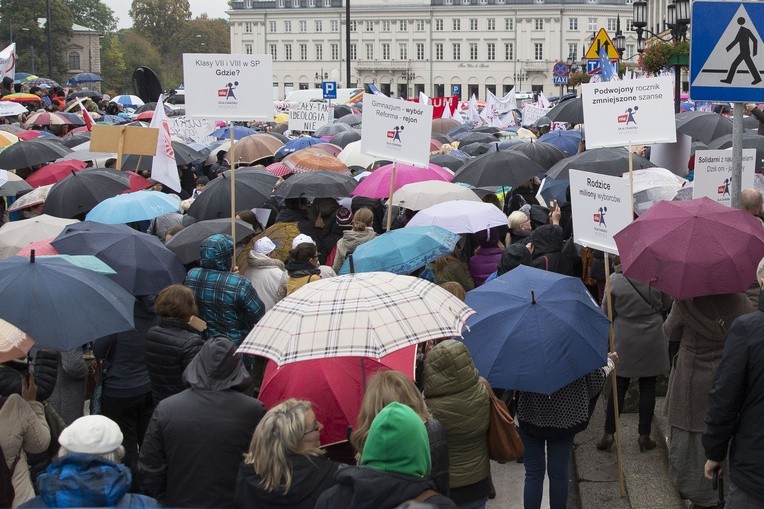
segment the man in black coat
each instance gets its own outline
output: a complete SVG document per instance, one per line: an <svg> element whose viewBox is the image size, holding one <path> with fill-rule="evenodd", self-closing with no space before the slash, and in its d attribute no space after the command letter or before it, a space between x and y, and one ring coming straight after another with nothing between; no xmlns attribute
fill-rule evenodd
<svg viewBox="0 0 764 509"><path fill-rule="evenodd" d="M758 310L740 317L734 321L729 330L724 347L722 359L717 369L713 388L709 395L705 429L701 439L708 460L705 466L705 475L710 479L718 468L721 472L731 441L730 456L730 475L733 487L726 504L725 509L764 508L764 405L764 300L760 299ZM764 285L764 258L757 268L757 279L760 285Z"/></svg>
<svg viewBox="0 0 764 509"><path fill-rule="evenodd" d="M254 430L266 411L261 402L242 393L253 383L233 342L220 335L208 340L183 374L184 382L191 388L161 401L154 412L140 452L139 466L144 491L167 507L234 507L235 483L242 456L247 450Z"/></svg>

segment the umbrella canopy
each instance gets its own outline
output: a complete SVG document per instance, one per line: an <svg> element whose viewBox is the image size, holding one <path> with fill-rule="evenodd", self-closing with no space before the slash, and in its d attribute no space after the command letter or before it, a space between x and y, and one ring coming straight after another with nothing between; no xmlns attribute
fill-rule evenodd
<svg viewBox="0 0 764 509"><path fill-rule="evenodd" d="M449 131L458 126L461 125L457 120L449 118L440 118L436 119L433 119L432 123L431 132L434 134L439 134L446 135Z"/></svg>
<svg viewBox="0 0 764 509"><path fill-rule="evenodd" d="M99 203L106 199L120 194L128 188L128 184L101 172L104 170L88 170L72 174L54 185L50 191L44 205L44 213L58 217L72 218L88 212Z"/></svg>
<svg viewBox="0 0 764 509"><path fill-rule="evenodd" d="M574 130L556 130L543 134L538 140L542 142L551 144L557 147L569 157L578 153L582 135L580 130L576 129Z"/></svg>
<svg viewBox="0 0 764 509"><path fill-rule="evenodd" d="M44 203L50 190L53 186L53 184L49 184L49 185L38 187L23 195L18 199L8 208L8 212L12 212L26 208L36 206Z"/></svg>
<svg viewBox="0 0 764 509"><path fill-rule="evenodd" d="M0 196L15 196L20 192L32 190L32 187L20 177L14 173L4 170L0 170Z"/></svg>
<svg viewBox="0 0 764 509"><path fill-rule="evenodd" d="M0 319L0 362L4 362L25 357L35 342L22 331L8 322Z"/></svg>
<svg viewBox="0 0 764 509"><path fill-rule="evenodd" d="M339 123L343 123L355 128L361 126L362 122L362 113L354 113L356 114L351 114L343 116L336 121Z"/></svg>
<svg viewBox="0 0 764 509"><path fill-rule="evenodd" d="M455 200L441 203L419 211L407 224L405 228L430 225L439 226L457 234L472 233L498 226L507 225L507 217L499 208L492 204L478 201Z"/></svg>
<svg viewBox="0 0 764 509"><path fill-rule="evenodd" d="M285 198L296 198L305 197L310 201L316 198L334 198L349 197L358 184L353 177L332 172L326 171L317 171L307 173L297 174L288 179L275 190L274 196Z"/></svg>
<svg viewBox="0 0 764 509"><path fill-rule="evenodd" d="M171 284L182 282L186 272L176 255L170 251L153 235L142 233L122 224L108 225L87 221L68 226L50 243L61 254L80 255L94 255L116 271L115 281L133 295L153 295Z"/></svg>
<svg viewBox="0 0 764 509"><path fill-rule="evenodd" d="M131 108L135 109L140 107L145 104L143 100L138 97L134 95L120 95L113 97L110 101L121 105L127 108Z"/></svg>
<svg viewBox="0 0 764 509"><path fill-rule="evenodd" d="M573 169L611 176L620 176L629 170L629 153L626 149L618 147L616 148L602 148L590 149L558 162L547 171L547 176L552 178L569 180L569 170ZM632 154L633 170L656 167L654 163L637 154Z"/></svg>
<svg viewBox="0 0 764 509"><path fill-rule="evenodd" d="M42 111L44 112L37 112L28 117L24 124L25 127L30 127L34 125L39 126L83 125L85 123L75 115L73 118L60 113Z"/></svg>
<svg viewBox="0 0 764 509"><path fill-rule="evenodd" d="M392 369L401 371L413 379L413 368L417 347L411 346L384 357L379 361L372 359L357 357L340 357L302 361L278 367L273 361L269 361L264 374L261 390L258 397L266 407L270 408L290 397L312 401L317 420L323 424L320 439L322 446L345 441L348 427L356 425L365 389L366 381L376 373Z"/></svg>
<svg viewBox="0 0 764 509"><path fill-rule="evenodd" d="M178 212L180 208L180 198L176 195L153 191L142 190L132 193L122 194L106 199L95 206L86 216L86 220L106 224L118 224L149 220L159 216L173 212Z"/></svg>
<svg viewBox="0 0 764 509"><path fill-rule="evenodd" d="M396 192L394 196L394 203L400 206L412 210L421 210L443 202L457 200L473 201L477 202L482 200L473 191L466 187L449 182L437 180L417 182L401 186Z"/></svg>
<svg viewBox="0 0 764 509"><path fill-rule="evenodd" d="M542 200L539 200L542 204L551 202L552 200L556 200L559 205L569 202L566 195L569 184L569 180L557 180L545 177L539 190L539 194L541 194Z"/></svg>
<svg viewBox="0 0 764 509"><path fill-rule="evenodd" d="M307 148L289 155L282 160L287 167L291 168L293 173L301 173L322 170L344 174L350 174L347 166L338 158L330 155L326 152L315 148Z"/></svg>
<svg viewBox="0 0 764 509"><path fill-rule="evenodd" d="M755 133L744 133L742 140L742 147L750 149L751 148L756 150L756 162L754 170L756 173L760 173L764 167L764 137ZM726 149L732 147L732 134L724 135L710 142L708 148L711 149Z"/></svg>
<svg viewBox="0 0 764 509"><path fill-rule="evenodd" d="M31 167L53 161L72 152L70 149L60 144L47 143L40 140L32 140L28 141L21 141L7 147L0 152L0 167L7 169L18 169Z"/></svg>
<svg viewBox="0 0 764 509"><path fill-rule="evenodd" d="M634 170L633 175L634 211L639 215L642 215L654 205L661 201L669 201L673 199L678 191L687 183L687 180L678 176L669 170L662 168L650 168L641 170ZM624 178L628 178L628 174L624 173Z"/></svg>
<svg viewBox="0 0 764 509"><path fill-rule="evenodd" d="M459 142L459 147L464 146L475 143L489 143L498 141L496 137L489 133L478 132L472 131L461 135L457 138Z"/></svg>
<svg viewBox="0 0 764 509"><path fill-rule="evenodd" d="M257 323L239 347L238 352L260 355L274 360L280 365L297 361L328 357L357 356L378 359L401 348L429 340L459 336L465 321L474 312L467 305L444 289L423 279L382 272L373 272L322 279L305 286L279 302Z"/></svg>
<svg viewBox="0 0 764 509"><path fill-rule="evenodd" d="M650 284L676 299L684 299L708 295L743 292L756 280L756 267L764 255L764 231L759 220L746 211L729 208L705 197L686 201L666 201L658 203L615 236L621 259L624 275Z"/></svg>
<svg viewBox="0 0 764 509"><path fill-rule="evenodd" d="M337 158L338 159L348 166L358 166L366 168L375 162L377 158L373 156L367 155L361 152L361 140L348 143L338 155Z"/></svg>
<svg viewBox="0 0 764 509"><path fill-rule="evenodd" d="M91 133L89 130L84 132L75 134L68 133L63 139L63 144L69 148L73 148L72 149L90 141L91 137Z"/></svg>
<svg viewBox="0 0 764 509"><path fill-rule="evenodd" d="M41 98L35 94L25 93L15 93L13 94L9 94L2 97L2 101L9 101L19 103L27 103L42 102Z"/></svg>
<svg viewBox="0 0 764 509"><path fill-rule="evenodd" d="M571 124L580 124L584 122L582 100L582 98L578 97L572 99L566 100L559 103L557 105L544 115L551 121L562 122L567 122Z"/></svg>
<svg viewBox="0 0 764 509"><path fill-rule="evenodd" d="M431 155L429 159L431 163L435 164L442 167L447 168L455 172L459 170L465 163L468 157L463 158L453 155L449 154L435 154Z"/></svg>
<svg viewBox="0 0 764 509"><path fill-rule="evenodd" d="M58 161L47 165L33 172L26 180L29 185L33 187L38 187L57 183L72 174L85 169L86 163L76 160L70 160L68 161Z"/></svg>
<svg viewBox="0 0 764 509"><path fill-rule="evenodd" d="M16 256L22 256L29 257L32 250L35 250L36 257L58 255L58 251L49 243L54 240L55 236L49 238L36 241L30 243L16 254Z"/></svg>
<svg viewBox="0 0 764 509"><path fill-rule="evenodd" d="M284 177L293 173L292 169L287 166L282 162L278 161L280 162L275 162L267 166L266 169L269 173L277 177Z"/></svg>
<svg viewBox="0 0 764 509"><path fill-rule="evenodd" d="M288 142L277 151L275 155L276 160L280 160L288 155L313 145L324 143L324 140L307 136L303 136L298 138L293 139Z"/></svg>
<svg viewBox="0 0 764 509"><path fill-rule="evenodd" d="M68 351L105 336L134 329L133 314L134 298L109 277L60 259L12 257L0 262L0 301L14 303L14 305L0 306L0 317L26 332L34 340L39 348L60 351Z"/></svg>
<svg viewBox="0 0 764 509"><path fill-rule="evenodd" d="M250 135L257 134L257 131L248 127L235 125L233 128L234 140L237 141L245 137ZM208 135L219 139L230 139L231 135L231 130L230 126L226 126L218 129Z"/></svg>
<svg viewBox="0 0 764 509"><path fill-rule="evenodd" d="M552 394L569 383L606 364L608 348L609 321L593 300L580 278L569 277L538 269L520 266L468 293L465 301L477 311L470 320L463 340L470 352L477 369L494 387L546 394Z"/></svg>
<svg viewBox="0 0 764 509"><path fill-rule="evenodd" d="M322 142L314 145L311 147L314 149L323 151L332 156L337 157L342 150L342 147L322 140Z"/></svg>
<svg viewBox="0 0 764 509"><path fill-rule="evenodd" d="M233 170L227 170L221 173L226 178L230 179L232 171L235 171L235 179L250 182L254 185L269 186L272 190L280 180L280 179L269 172L261 166L255 167L244 167Z"/></svg>
<svg viewBox="0 0 764 509"><path fill-rule="evenodd" d="M341 132L352 130L351 126L347 124L338 122L333 123L324 125L320 127L315 131L314 130L313 136L318 138L325 137L332 137Z"/></svg>
<svg viewBox="0 0 764 509"><path fill-rule="evenodd" d="M196 198L188 209L187 214L198 220L217 219L231 217L231 182L230 175L221 174L218 178L213 179L205 188L203 192ZM237 209L248 209L261 207L269 202L273 188L273 184L268 184L261 180L235 178L235 202Z"/></svg>
<svg viewBox="0 0 764 509"><path fill-rule="evenodd" d="M559 161L567 157L566 153L553 144L536 141L522 141L511 146L511 150L525 154L528 158L537 163L547 170ZM502 148L500 143L499 147Z"/></svg>
<svg viewBox="0 0 764 509"><path fill-rule="evenodd" d="M67 219L63 219L43 214L32 218L7 223L0 227L0 260L13 256L20 250L32 242L48 239L57 235L68 225L78 222L77 220Z"/></svg>
<svg viewBox="0 0 764 509"><path fill-rule="evenodd" d="M437 258L453 251L456 244L460 239L459 235L437 226L415 226L415 227L396 229L378 236L373 239L358 246L346 260L338 273L343 274L348 274L352 263L353 272L357 273L368 272L387 272L404 275L410 274Z"/></svg>
<svg viewBox="0 0 764 509"><path fill-rule="evenodd" d="M375 170L359 184L353 192L353 196L363 196L376 199L383 198L389 198L390 192L390 185L394 167L395 167L394 188L396 190L407 184L434 180L450 182L453 177L450 171L431 163L425 168L417 167L403 163L396 163L383 166Z"/></svg>
<svg viewBox="0 0 764 509"><path fill-rule="evenodd" d="M17 103L10 101L2 100L0 103L0 116L14 116L25 113L29 110Z"/></svg>
<svg viewBox="0 0 764 509"><path fill-rule="evenodd" d="M236 160L236 165L249 165L266 158L273 157L276 153L284 144L279 140L271 136L260 134L255 134L242 138L233 145L233 150L229 149L226 158L230 163L231 151Z"/></svg>
<svg viewBox="0 0 764 509"><path fill-rule="evenodd" d="M676 130L677 134L684 134L689 136L695 141L701 141L707 144L713 140L723 135L732 133L732 120L720 114L711 112L689 111L676 114Z"/></svg>
<svg viewBox="0 0 764 509"><path fill-rule="evenodd" d="M0 124L0 131L9 132L18 135L18 134L27 132L28 131L18 126L11 124ZM25 112L27 111L25 108Z"/></svg>
<svg viewBox="0 0 764 509"><path fill-rule="evenodd" d="M215 234L226 234L231 235L231 223L230 219L215 219L199 221L188 226L179 232L168 241L165 246L170 250L175 253L183 264L188 264L200 259L200 245L202 241ZM234 242L238 242L254 233L252 226L242 220L236 219Z"/></svg>
<svg viewBox="0 0 764 509"><path fill-rule="evenodd" d="M176 141L171 142L177 165L183 165L192 164L204 160L207 156L195 150L184 143ZM138 171L143 170L151 171L153 161L153 156L141 156L132 154L123 156L122 165L122 170Z"/></svg>
<svg viewBox="0 0 764 509"><path fill-rule="evenodd" d="M88 72L84 72L73 75L68 81L69 84L75 85L83 83L90 83L99 82L103 81L100 75Z"/></svg>
<svg viewBox="0 0 764 509"><path fill-rule="evenodd" d="M475 187L504 186L517 186L545 171L544 167L528 158L525 154L511 150L492 152L477 157L465 164L454 176L453 181L469 184Z"/></svg>

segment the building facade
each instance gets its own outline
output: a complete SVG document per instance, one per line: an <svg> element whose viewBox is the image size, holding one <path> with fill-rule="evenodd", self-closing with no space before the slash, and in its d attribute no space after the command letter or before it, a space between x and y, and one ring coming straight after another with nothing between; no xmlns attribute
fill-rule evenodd
<svg viewBox="0 0 764 509"><path fill-rule="evenodd" d="M99 74L101 73L101 44L102 32L86 27L75 24L72 27L72 37L64 44L68 66L67 72L69 76L79 73L85 72Z"/></svg>
<svg viewBox="0 0 764 509"><path fill-rule="evenodd" d="M604 27L613 38L619 24L626 38L624 62L636 63L636 34L631 30L632 0L352 0L350 14L351 41L347 49L345 8L342 0L235 0L229 13L232 53L269 54L273 57L274 99L283 99L288 91L318 87L326 79L337 81L340 87L373 83L389 96L414 97L421 91L431 96L461 95L462 100L474 95L483 100L488 90L500 96L510 90L544 92L546 96L557 95L561 89L552 82L554 62L569 60L579 66L595 32ZM346 59L349 53L351 64L350 78L346 77Z"/></svg>

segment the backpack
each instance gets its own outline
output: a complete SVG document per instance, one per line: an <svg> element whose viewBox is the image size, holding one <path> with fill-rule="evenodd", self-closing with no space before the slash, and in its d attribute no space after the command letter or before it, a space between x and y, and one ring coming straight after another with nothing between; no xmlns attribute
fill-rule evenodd
<svg viewBox="0 0 764 509"><path fill-rule="evenodd" d="M5 460L5 456L1 446L0 448L0 508L8 508L12 507L15 496L15 489L12 480L15 469L21 455L21 450L14 460L10 468L8 466ZM5 400L3 397L0 401L0 409L4 405Z"/></svg>

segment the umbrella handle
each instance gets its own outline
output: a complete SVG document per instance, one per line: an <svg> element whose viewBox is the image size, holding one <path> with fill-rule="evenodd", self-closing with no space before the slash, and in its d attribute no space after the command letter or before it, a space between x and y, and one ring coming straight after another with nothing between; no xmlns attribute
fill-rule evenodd
<svg viewBox="0 0 764 509"><path fill-rule="evenodd" d="M351 274L355 274L355 271L353 258L353 254L352 253L348 255L349 269L349 270Z"/></svg>

